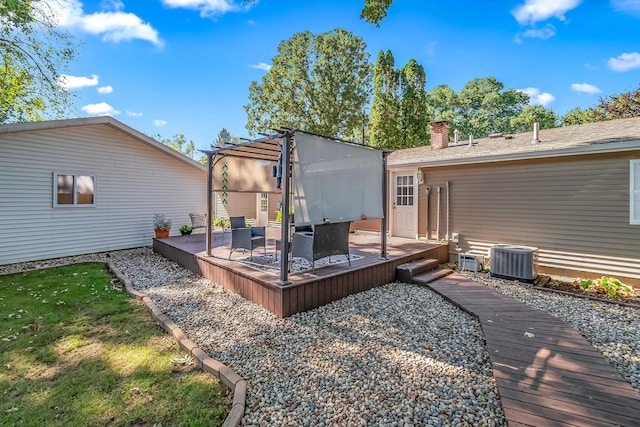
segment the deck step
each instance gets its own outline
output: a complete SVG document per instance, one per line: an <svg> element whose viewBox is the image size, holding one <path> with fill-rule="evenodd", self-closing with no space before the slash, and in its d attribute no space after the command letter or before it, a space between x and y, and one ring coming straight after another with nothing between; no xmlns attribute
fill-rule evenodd
<svg viewBox="0 0 640 427"><path fill-rule="evenodd" d="M410 283L413 277L421 273L437 268L439 264L439 259L420 259L411 262L399 265L396 269L396 280L403 282Z"/></svg>
<svg viewBox="0 0 640 427"><path fill-rule="evenodd" d="M452 270L444 268L442 269L434 270L423 273L412 277L411 282L416 284L425 285L447 276L452 273Z"/></svg>

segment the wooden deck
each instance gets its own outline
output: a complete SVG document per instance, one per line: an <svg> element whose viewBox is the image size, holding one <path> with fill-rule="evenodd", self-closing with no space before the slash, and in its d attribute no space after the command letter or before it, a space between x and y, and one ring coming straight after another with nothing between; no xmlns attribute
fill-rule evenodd
<svg viewBox="0 0 640 427"><path fill-rule="evenodd" d="M640 394L618 374L614 367L575 330L568 323L528 306L461 275L455 273L428 285L432 289L456 305L479 318L484 332L504 412L510 426L640 426Z"/></svg>
<svg viewBox="0 0 640 427"><path fill-rule="evenodd" d="M319 307L352 294L364 291L394 281L396 267L401 264L423 258L435 258L444 263L449 261L448 243L429 243L411 239L389 238L387 246L387 259L381 259L380 236L360 233L350 234L349 241L351 255L358 255L363 258L351 261L351 266L345 263L316 267L316 272L293 273L289 275L290 284L280 285L278 275L258 270L236 260L247 256L235 251L232 260L228 260L230 247L230 233L215 232L212 239L213 247L211 258L205 255L205 236L201 234L187 238L182 236L163 239L154 239L153 244L154 251L248 299L263 306L280 317L287 317L293 314ZM280 229L267 227L267 252L275 252L276 240L280 238ZM263 248L254 250L254 255L263 253Z"/></svg>

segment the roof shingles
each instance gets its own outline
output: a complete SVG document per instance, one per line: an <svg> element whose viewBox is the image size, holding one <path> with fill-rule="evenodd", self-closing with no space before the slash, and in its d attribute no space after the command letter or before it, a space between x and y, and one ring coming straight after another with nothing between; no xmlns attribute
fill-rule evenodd
<svg viewBox="0 0 640 427"><path fill-rule="evenodd" d="M545 154L550 157L554 155L554 151L568 149L590 146L634 141L638 142L638 149L640 149L640 117L614 120L550 129L540 130L539 137L540 143L532 144L533 132L528 132L511 135L512 139L507 139L503 136L495 138L484 138L475 140L471 147L466 140L455 144L450 143L448 147L440 150L432 150L430 146L419 147L395 151L389 157L388 162L389 166L415 165L419 164L442 163L452 164L469 162L470 160L481 161L483 157L495 159L500 156L520 157L524 158L536 153L549 152Z"/></svg>

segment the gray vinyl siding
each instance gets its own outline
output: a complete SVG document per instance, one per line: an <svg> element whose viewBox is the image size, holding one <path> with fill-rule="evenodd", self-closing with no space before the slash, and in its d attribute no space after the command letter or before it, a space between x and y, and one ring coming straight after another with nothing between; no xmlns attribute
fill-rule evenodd
<svg viewBox="0 0 640 427"><path fill-rule="evenodd" d="M418 189L423 196L427 185L431 187L429 222L430 237L435 237L437 199L434 188L450 183L450 232L460 232L460 249L485 256L490 246L499 242L539 247L539 261L541 270L566 275L612 275L640 280L640 226L629 224L629 201L630 159L640 158L640 151L614 154L606 154L454 166L423 168L426 182ZM424 236L427 230L426 197L420 201L419 233ZM441 240L446 237L446 193L443 189L441 196ZM451 251L455 255L455 245L451 244Z"/></svg>
<svg viewBox="0 0 640 427"><path fill-rule="evenodd" d="M206 212L206 171L170 156L157 149L107 125L91 125L35 131L0 134L0 258L0 264L42 259L150 245L154 232L152 225L153 213L162 213L173 222L172 235L179 234L179 226L190 223L189 212ZM87 174L96 176L94 207L53 207L53 171L77 174Z"/></svg>

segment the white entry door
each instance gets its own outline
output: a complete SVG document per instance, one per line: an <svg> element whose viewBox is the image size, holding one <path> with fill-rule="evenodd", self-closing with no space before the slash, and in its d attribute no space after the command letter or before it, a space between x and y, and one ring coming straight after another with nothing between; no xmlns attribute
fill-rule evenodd
<svg viewBox="0 0 640 427"><path fill-rule="evenodd" d="M257 226L266 226L268 223L268 193L258 193L257 198Z"/></svg>
<svg viewBox="0 0 640 427"><path fill-rule="evenodd" d="M392 205L393 211L393 235L398 237L417 238L418 231L417 230L418 223L417 218L418 213L417 208L417 185L415 173L405 173L394 173L392 182L393 188L393 201Z"/></svg>

